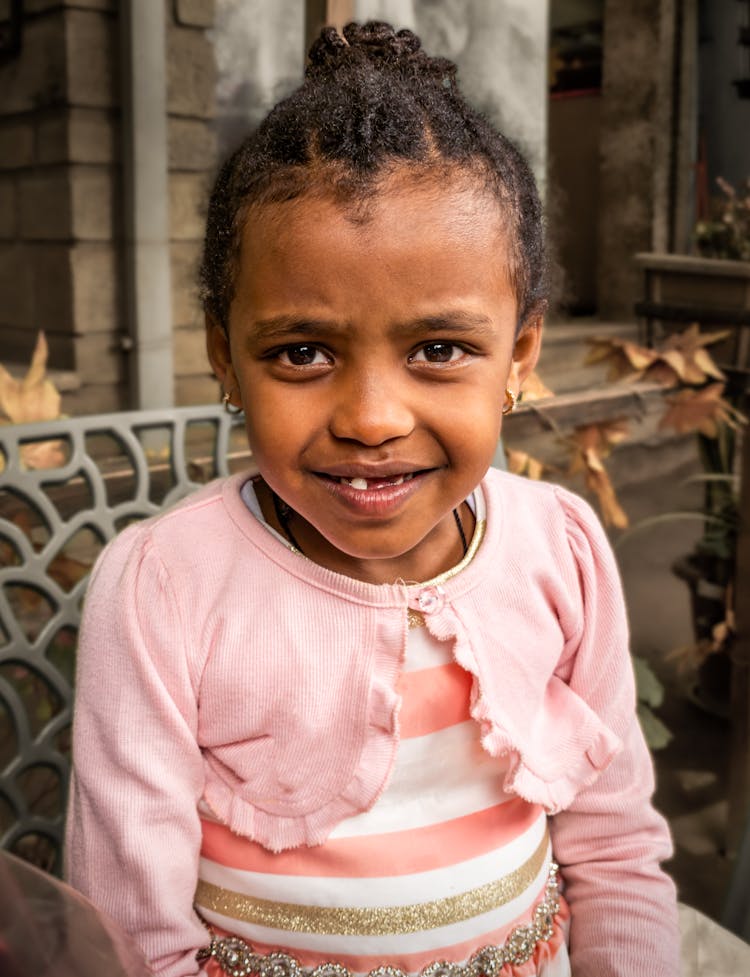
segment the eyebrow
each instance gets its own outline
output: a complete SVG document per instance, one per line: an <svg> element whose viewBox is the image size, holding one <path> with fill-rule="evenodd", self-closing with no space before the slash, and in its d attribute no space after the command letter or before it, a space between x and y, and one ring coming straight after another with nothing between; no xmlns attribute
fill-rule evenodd
<svg viewBox="0 0 750 977"><path fill-rule="evenodd" d="M453 333L490 333L492 329L492 319L486 315L458 310L448 310L415 319L395 323L391 331L396 333L406 335L427 331L436 333L447 330ZM349 323L298 316L282 316L255 321L252 328L256 338L264 340L283 340L301 333L314 337L318 335L345 334L349 328Z"/></svg>

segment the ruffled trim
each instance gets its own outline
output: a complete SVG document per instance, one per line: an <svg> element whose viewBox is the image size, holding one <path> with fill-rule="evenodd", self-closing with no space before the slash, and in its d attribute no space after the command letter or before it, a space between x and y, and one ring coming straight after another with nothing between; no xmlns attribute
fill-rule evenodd
<svg viewBox="0 0 750 977"><path fill-rule="evenodd" d="M395 762L399 741L397 712L401 700L393 688L400 669L400 661L379 652L375 664L375 675L370 690L368 716L363 747L353 755L352 771L338 776L343 785L324 780L302 810L299 802L284 803L281 788L277 791L272 803L264 804L247 796L247 787L238 775L209 753L206 757L206 780L203 799L219 821L227 825L234 833L256 842L275 853L302 846L316 846L322 844L341 821L370 809L385 789ZM310 767L317 772L323 767L328 774L335 772L336 764L321 764L319 760Z"/></svg>
<svg viewBox="0 0 750 977"><path fill-rule="evenodd" d="M482 747L493 757L507 757L507 770L503 785L506 792L516 794L528 802L541 805L549 815L553 815L569 807L580 790L593 784L623 747L623 742L575 692L554 676L549 683L555 683L555 695L564 697L569 708L559 715L548 737L542 736L542 743L523 742L523 738L510 732L514 727L511 719L503 714L502 704L498 703L491 707L483 695L477 663L460 625L454 633L455 618L450 622L441 615L428 620L428 626L435 636L444 640L455 633L454 655L458 664L472 675L474 679L470 715L480 725ZM564 751L558 746L562 741L571 744Z"/></svg>
<svg viewBox="0 0 750 977"><path fill-rule="evenodd" d="M512 748L503 750L509 753L509 768L504 781L504 790L518 795L529 802L542 805L548 814L553 815L570 806L578 793L595 782L603 771L622 748L622 741L603 725L588 747L582 753L576 767L567 769L563 775L547 782L527 764L519 751ZM489 745L484 746L492 755L497 755Z"/></svg>

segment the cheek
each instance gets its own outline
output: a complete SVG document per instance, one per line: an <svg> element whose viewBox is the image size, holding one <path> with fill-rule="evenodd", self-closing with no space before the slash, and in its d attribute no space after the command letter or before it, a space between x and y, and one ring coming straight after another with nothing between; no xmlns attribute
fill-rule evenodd
<svg viewBox="0 0 750 977"><path fill-rule="evenodd" d="M454 448L454 454L470 463L482 464L486 456L492 458L500 435L502 420L501 410L502 404L501 400L488 393L474 398L457 398L455 406L444 412L444 431L449 435Z"/></svg>

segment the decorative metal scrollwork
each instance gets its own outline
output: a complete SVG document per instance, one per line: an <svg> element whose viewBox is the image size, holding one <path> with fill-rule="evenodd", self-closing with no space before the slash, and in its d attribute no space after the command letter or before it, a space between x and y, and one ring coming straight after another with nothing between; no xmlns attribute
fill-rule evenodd
<svg viewBox="0 0 750 977"><path fill-rule="evenodd" d="M241 426L218 405L145 412L130 412L0 428L0 845L52 871L59 871L69 767L69 746L75 649L82 601L91 567L104 545L127 524L159 512L204 482L246 466L249 456Z"/></svg>

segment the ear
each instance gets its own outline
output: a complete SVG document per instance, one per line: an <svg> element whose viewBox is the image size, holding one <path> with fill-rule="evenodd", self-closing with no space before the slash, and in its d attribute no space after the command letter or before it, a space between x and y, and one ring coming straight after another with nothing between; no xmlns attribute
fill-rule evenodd
<svg viewBox="0 0 750 977"><path fill-rule="evenodd" d="M517 395L520 391L523 383L535 368L540 354L543 322L543 313L529 315L524 322L516 339L507 384Z"/></svg>
<svg viewBox="0 0 750 977"><path fill-rule="evenodd" d="M214 373L226 393L232 394L240 388L232 365L229 339L225 330L210 314L206 313L205 323L206 327L206 342L208 358Z"/></svg>

